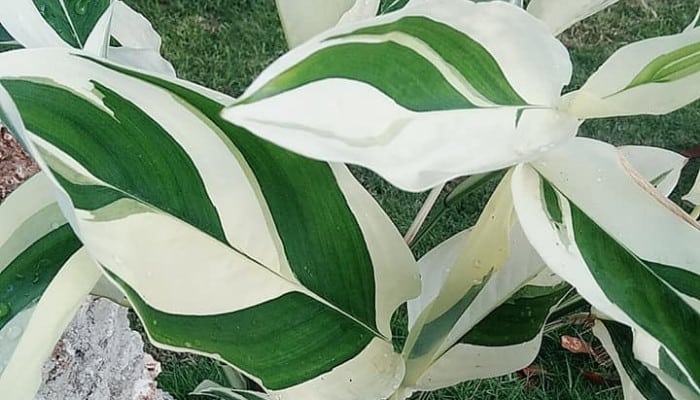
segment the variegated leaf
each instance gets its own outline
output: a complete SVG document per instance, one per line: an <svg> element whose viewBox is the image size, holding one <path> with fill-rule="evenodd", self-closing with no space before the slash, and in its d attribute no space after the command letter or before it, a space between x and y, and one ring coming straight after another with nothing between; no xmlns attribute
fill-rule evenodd
<svg viewBox="0 0 700 400"><path fill-rule="evenodd" d="M225 110L224 117L283 147L313 158L357 164L370 168L401 188L416 191L433 187L453 177L503 168L523 160L528 160L575 135L579 122L558 110L561 90L571 77L571 65L566 49L537 20L518 8L502 2L473 3L461 0L436 0L418 4L368 21L343 26L330 30L288 53L263 72L239 101Z"/></svg>
<svg viewBox="0 0 700 400"><path fill-rule="evenodd" d="M346 24L360 21L374 17L379 12L380 0L356 0L354 5L343 15L338 24Z"/></svg>
<svg viewBox="0 0 700 400"><path fill-rule="evenodd" d="M552 310L569 290L566 285L550 286L542 286L526 282L522 288L493 310L448 350L437 359L424 374L416 387L421 390L434 390L470 380L498 377L523 369L532 363L539 353L542 341L544 325Z"/></svg>
<svg viewBox="0 0 700 400"><path fill-rule="evenodd" d="M226 379L227 386L233 389L239 389L243 390L248 388L249 385L247 380L244 375L234 368L229 365L225 364L220 364L219 366L222 372Z"/></svg>
<svg viewBox="0 0 700 400"><path fill-rule="evenodd" d="M659 190L660 193L668 197L679 182L682 170L689 160L682 155L675 152L655 147L647 146L623 146L618 149L621 155L638 173Z"/></svg>
<svg viewBox="0 0 700 400"><path fill-rule="evenodd" d="M0 0L0 6L3 12L0 16L0 23L7 26L9 36L15 38L17 44L27 48L58 47L71 47L83 49L92 54L106 57L116 62L130 66L174 76L175 72L171 64L160 56L161 39L146 19L120 0ZM109 39L115 39L119 46L109 46ZM4 45L0 36L0 46Z"/></svg>
<svg viewBox="0 0 700 400"><path fill-rule="evenodd" d="M208 397L220 400L271 400L271 397L263 393L245 390L229 388L220 385L214 382L206 380L199 385L195 389L190 395L195 395Z"/></svg>
<svg viewBox="0 0 700 400"><path fill-rule="evenodd" d="M510 177L507 176L496 191L475 227L455 236L434 249L419 261L423 284L421 296L408 303L410 333L404 353L407 360L407 373L403 388L405 396L416 390L432 390L453 385L464 381L504 375L529 365L538 353L543 325L551 309L568 290L559 279L552 279L545 270L544 263L527 241L520 227L512 218L512 202L510 194Z"/></svg>
<svg viewBox="0 0 700 400"><path fill-rule="evenodd" d="M5 29L0 23L0 52L5 51L16 49L22 47Z"/></svg>
<svg viewBox="0 0 700 400"><path fill-rule="evenodd" d="M396 2L389 1L390 5L387 5L386 8L393 8L394 10L399 9L405 6L413 6L428 3L436 0L410 0L408 1L402 1L406 3L405 5L400 5L401 1L394 1ZM469 1L476 3L482 2L497 1L501 1L507 3L509 3L521 8L523 7L523 0L464 0ZM393 5L390 3L397 3Z"/></svg>
<svg viewBox="0 0 700 400"><path fill-rule="evenodd" d="M394 11L403 7L413 6L425 4L436 0L405 0L403 1L390 1L386 2L389 3L385 8L392 8ZM495 1L501 1L507 3L509 3L521 8L523 7L523 0L464 0L475 3ZM391 5L395 2L396 4ZM401 3L406 3L402 5Z"/></svg>
<svg viewBox="0 0 700 400"><path fill-rule="evenodd" d="M110 27L110 36L120 44L120 47L110 46L107 52L107 58L118 63L168 75L175 76L175 71L172 65L160 55L161 41L160 35L153 28L150 22L142 15L132 9L121 0L117 0L113 6L112 19Z"/></svg>
<svg viewBox="0 0 700 400"><path fill-rule="evenodd" d="M379 14L385 14L391 12L397 11L406 6L409 2L409 0L380 0Z"/></svg>
<svg viewBox="0 0 700 400"><path fill-rule="evenodd" d="M633 332L629 327L614 321L602 319L596 322L593 329L594 333L603 345L616 367L622 383L622 389L626 400L695 400L700 399L692 390L669 377L659 372L654 373L650 368L635 357Z"/></svg>
<svg viewBox="0 0 700 400"><path fill-rule="evenodd" d="M131 8L121 0L116 0L113 7L112 21L110 33L115 40L122 46L137 49L145 49L160 50L162 40L160 36L154 29L151 23L142 15Z"/></svg>
<svg viewBox="0 0 700 400"><path fill-rule="evenodd" d="M23 184L0 205L0 301L0 392L3 398L18 400L32 400L42 381L42 368L64 330L71 321L80 304L96 283L101 275L99 269L89 257L67 223L54 199L53 188L46 176L40 173Z"/></svg>
<svg viewBox="0 0 700 400"><path fill-rule="evenodd" d="M49 47L71 47L86 50L94 54L104 55L108 45L111 13L110 0L0 0L0 22L19 43L28 48Z"/></svg>
<svg viewBox="0 0 700 400"><path fill-rule="evenodd" d="M549 267L574 286L583 297L607 316L633 328L636 336L647 335L661 344L696 390L700 381L700 350L688 335L700 328L700 249L697 245L700 235L699 225L677 206L669 201L620 157L619 151L609 145L588 139L575 139L570 144L548 154L532 166L518 166L513 178L513 189L516 210L527 236Z"/></svg>
<svg viewBox="0 0 700 400"><path fill-rule="evenodd" d="M620 0L531 0L527 8L527 11L544 22L551 30L553 34L558 35L562 33L567 29L577 23L597 13L618 2Z"/></svg>
<svg viewBox="0 0 700 400"><path fill-rule="evenodd" d="M14 39L6 30L1 24L0 27L0 43L6 43L14 41Z"/></svg>
<svg viewBox="0 0 700 400"><path fill-rule="evenodd" d="M379 8L380 0L276 0L277 7L289 46L294 48L316 35L341 23L346 23L358 21L375 16Z"/></svg>
<svg viewBox="0 0 700 400"><path fill-rule="evenodd" d="M144 323L150 339L162 347L208 355L233 365L281 399L346 399L387 397L401 381L404 367L401 357L392 351L390 321L394 309L419 292L418 274L411 252L385 214L345 167L312 161L276 147L219 118L225 103L207 96L210 92L173 79L159 78L57 50L28 51L5 53L0 59L0 80L15 101L27 127L26 134L75 209L74 214L82 242L124 292Z"/></svg>
<svg viewBox="0 0 700 400"><path fill-rule="evenodd" d="M565 98L566 108L571 113L581 118L597 118L628 115L651 114L657 115L672 112L700 98L700 93L696 89L700 84L700 29L693 29L680 34L653 38L633 43L623 47L613 54L588 80L580 90L568 94Z"/></svg>

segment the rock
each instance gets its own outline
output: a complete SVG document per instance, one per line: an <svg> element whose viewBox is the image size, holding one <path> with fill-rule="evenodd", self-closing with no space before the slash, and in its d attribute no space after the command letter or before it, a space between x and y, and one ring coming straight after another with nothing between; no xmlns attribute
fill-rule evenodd
<svg viewBox="0 0 700 400"><path fill-rule="evenodd" d="M81 307L77 315L56 347L50 360L43 367L43 384L35 400L172 400L172 397L157 389L155 378L160 372L160 364L149 355L144 353L142 340L140 334L130 329L126 309L107 300L90 298Z"/></svg>

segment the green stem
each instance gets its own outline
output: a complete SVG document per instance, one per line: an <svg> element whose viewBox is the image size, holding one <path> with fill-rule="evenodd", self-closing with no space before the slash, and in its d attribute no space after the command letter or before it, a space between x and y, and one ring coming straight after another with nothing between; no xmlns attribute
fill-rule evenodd
<svg viewBox="0 0 700 400"><path fill-rule="evenodd" d="M445 198L445 205L449 206L462 200L462 199L480 188L494 177L501 176L506 172L504 171L496 171L470 176L468 177L453 189Z"/></svg>
<svg viewBox="0 0 700 400"><path fill-rule="evenodd" d="M442 202L431 208L438 209L429 220L426 215L427 222L422 222L423 228L417 231L409 243L413 250L427 235L434 227L452 205L456 204L472 193L481 188L493 178L502 176L506 171L495 171L487 173L470 176L465 179L447 194Z"/></svg>
<svg viewBox="0 0 700 400"><path fill-rule="evenodd" d="M408 230L404 238L407 244L410 246L426 220L436 203L445 186L445 183L437 186L431 190L423 205L414 220L411 226Z"/></svg>
<svg viewBox="0 0 700 400"><path fill-rule="evenodd" d="M414 249L427 235L434 227L439 220L446 212L447 208L441 203L439 209L436 214L432 217L428 223L424 225L424 229L420 230L415 237L411 244L411 248Z"/></svg>
<svg viewBox="0 0 700 400"><path fill-rule="evenodd" d="M555 321L566 316L570 313L574 311L578 310L583 307L587 304L586 300L581 297L577 292L571 298L563 302L552 311L548 319L551 321Z"/></svg>

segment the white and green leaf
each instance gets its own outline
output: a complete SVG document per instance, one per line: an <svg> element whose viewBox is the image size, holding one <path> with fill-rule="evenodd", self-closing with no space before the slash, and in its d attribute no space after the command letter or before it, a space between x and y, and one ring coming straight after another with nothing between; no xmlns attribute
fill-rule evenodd
<svg viewBox="0 0 700 400"><path fill-rule="evenodd" d="M617 3L620 0L531 0L527 8L527 11L542 21L549 27L553 34L558 35L577 23Z"/></svg>
<svg viewBox="0 0 700 400"><path fill-rule="evenodd" d="M682 155L675 152L655 147L647 146L623 146L618 148L620 154L633 168L662 194L667 197L672 193L679 181L681 176L681 172L689 160Z"/></svg>
<svg viewBox="0 0 700 400"><path fill-rule="evenodd" d="M434 390L467 381L503 376L526 367L534 361L540 351L544 326L551 312L569 290L566 285L550 286L543 287L525 282L524 286L499 306L495 308L456 343L436 360L424 374L416 387L421 390Z"/></svg>
<svg viewBox="0 0 700 400"><path fill-rule="evenodd" d="M696 89L700 83L700 29L692 29L680 34L653 38L633 43L623 47L613 54L588 80L580 90L568 94L565 101L568 111L581 118L598 118L616 116L647 114L666 114L681 108L697 100L700 96Z"/></svg>
<svg viewBox="0 0 700 400"><path fill-rule="evenodd" d="M335 26L340 23L346 23L358 21L375 16L379 8L380 0L276 0L277 8L290 49L296 47L318 34Z"/></svg>
<svg viewBox="0 0 700 400"><path fill-rule="evenodd" d="M115 40L122 46L137 49L145 49L160 50L162 41L160 36L154 29L151 23L142 15L134 10L121 0L114 1L110 33Z"/></svg>
<svg viewBox="0 0 700 400"><path fill-rule="evenodd" d="M658 372L653 372L653 368L646 365L635 357L634 340L633 330L623 324L609 320L601 319L596 321L592 331L601 342L614 363L620 377L622 389L626 400L696 400L700 397L693 393L691 389Z"/></svg>
<svg viewBox="0 0 700 400"><path fill-rule="evenodd" d="M3 11L0 15L0 23L7 28L7 32L0 31L0 46L13 48L20 47L33 48L56 47L70 47L85 50L91 54L105 57L122 64L174 76L175 72L171 64L160 55L161 39L148 20L120 0L3 0L0 4ZM119 45L110 47L110 40L115 40ZM12 39L6 43L2 40L6 36Z"/></svg>
<svg viewBox="0 0 700 400"><path fill-rule="evenodd" d="M632 328L636 336L644 334L656 341L667 350L693 388L697 389L700 378L699 350L686 333L700 329L700 249L697 245L700 235L698 225L625 162L614 147L588 139L575 139L570 144L548 154L532 166L518 166L513 178L513 190L517 214L530 241L551 269L574 286L585 299L607 316ZM554 191L555 196L546 196L547 191Z"/></svg>
<svg viewBox="0 0 700 400"><path fill-rule="evenodd" d="M195 395L208 397L220 400L272 400L271 397L264 393L225 387L209 380L205 380L192 391L189 395Z"/></svg>
<svg viewBox="0 0 700 400"><path fill-rule="evenodd" d="M391 12L397 11L406 6L409 2L409 0L381 0L378 14L385 14Z"/></svg>
<svg viewBox="0 0 700 400"><path fill-rule="evenodd" d="M8 33L2 25L0 25L0 42L1 44L5 44L13 42L15 42L13 37Z"/></svg>
<svg viewBox="0 0 700 400"><path fill-rule="evenodd" d="M0 23L0 52L20 48L22 47L5 29Z"/></svg>
<svg viewBox="0 0 700 400"><path fill-rule="evenodd" d="M143 322L150 339L161 347L207 355L233 365L279 398L342 399L388 397L403 377L403 362L391 345L390 318L396 308L420 291L414 258L389 219L344 166L315 162L285 151L220 118L225 103L201 94L209 92L173 79L153 76L57 50L22 51L3 54L0 65L0 81L17 105L27 128L25 135L38 148L34 155L44 160L51 175L70 198L81 239L92 255L125 293ZM73 115L69 121L58 116Z"/></svg>
<svg viewBox="0 0 700 400"><path fill-rule="evenodd" d="M419 261L423 284L421 296L408 303L410 333L404 353L407 360L407 374L404 383L404 396L415 390L434 390L470 380L504 375L529 365L538 353L543 326L551 308L564 296L568 289L560 284L560 280L551 278L542 261L527 241L519 226L512 218L513 207L510 192L510 179L508 175L496 191L475 227L456 235L431 251Z"/></svg>
<svg viewBox="0 0 700 400"><path fill-rule="evenodd" d="M171 64L160 55L161 45L161 39L159 34L153 29L152 25L147 19L120 0L113 3L112 18L110 28L111 39L115 39L119 46L110 46L107 51L107 58L118 63L154 72L175 76L175 70Z"/></svg>
<svg viewBox="0 0 700 400"><path fill-rule="evenodd" d="M0 391L4 397L19 400L32 400L42 381L42 367L52 352L55 345L77 311L78 307L100 277L100 271L87 254L67 223L54 199L53 187L45 175L39 174L24 183L0 205L0 320Z"/></svg>
<svg viewBox="0 0 700 400"><path fill-rule="evenodd" d="M225 110L224 117L281 146L309 157L330 161L358 164L370 168L401 188L417 191L433 187L453 177L499 169L527 160L575 135L579 122L558 110L561 90L571 77L571 65L566 49L536 19L517 7L501 2L474 3L461 0L436 0L406 7L398 11L366 21L334 28L286 54L264 71L238 102Z"/></svg>
<svg viewBox="0 0 700 400"><path fill-rule="evenodd" d="M365 20L376 16L379 11L381 0L356 0L354 5L343 15L338 24L347 24Z"/></svg>
<svg viewBox="0 0 700 400"><path fill-rule="evenodd" d="M79 49L84 49L97 55L105 54L109 39L109 30L111 15L111 0L1 0L0 5L2 12L0 16L0 22L6 29L9 34L23 46L28 48L49 47L71 47Z"/></svg>

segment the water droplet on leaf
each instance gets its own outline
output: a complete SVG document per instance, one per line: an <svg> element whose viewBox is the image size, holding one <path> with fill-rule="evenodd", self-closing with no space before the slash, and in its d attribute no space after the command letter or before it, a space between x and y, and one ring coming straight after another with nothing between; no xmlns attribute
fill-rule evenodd
<svg viewBox="0 0 700 400"><path fill-rule="evenodd" d="M4 302L0 302L0 321L4 320L10 314L11 310L10 305Z"/></svg>
<svg viewBox="0 0 700 400"><path fill-rule="evenodd" d="M48 268L51 264L52 263L48 260L46 259L42 259L38 261L35 267L36 270L42 270Z"/></svg>
<svg viewBox="0 0 700 400"><path fill-rule="evenodd" d="M78 0L75 4L74 9L75 13L79 15L84 15L87 13L90 1L91 0Z"/></svg>

